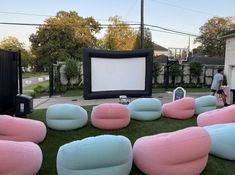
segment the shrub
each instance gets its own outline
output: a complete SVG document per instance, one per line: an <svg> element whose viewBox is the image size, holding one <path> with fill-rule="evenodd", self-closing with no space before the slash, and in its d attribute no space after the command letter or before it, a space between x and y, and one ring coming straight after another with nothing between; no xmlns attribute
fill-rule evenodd
<svg viewBox="0 0 235 175"><path fill-rule="evenodd" d="M36 94L40 94L46 92L46 88L41 85L38 85L33 89Z"/></svg>
<svg viewBox="0 0 235 175"><path fill-rule="evenodd" d="M159 75L161 71L161 66L160 62L156 61L154 62L153 63L153 71L152 72L154 73L152 73L154 81L154 82L155 87L158 83L157 82L157 78Z"/></svg>
<svg viewBox="0 0 235 175"><path fill-rule="evenodd" d="M203 67L201 63L194 61L190 63L190 72L191 76L198 78L197 79L197 84L201 83L200 82L200 78L201 74L203 71ZM190 78L191 80L191 77Z"/></svg>
<svg viewBox="0 0 235 175"><path fill-rule="evenodd" d="M36 93L33 91L32 93L31 91L29 95L33 98L37 97L36 96Z"/></svg>
<svg viewBox="0 0 235 175"><path fill-rule="evenodd" d="M169 72L172 78L172 83L174 87L175 85L175 78L182 75L183 73L182 67L181 66L183 65L181 65L177 62L171 66L169 70Z"/></svg>
<svg viewBox="0 0 235 175"><path fill-rule="evenodd" d="M70 80L73 78L77 77L79 75L79 71L78 67L77 62L75 59L69 58L66 60L65 67L65 75L68 81L68 85L70 86Z"/></svg>

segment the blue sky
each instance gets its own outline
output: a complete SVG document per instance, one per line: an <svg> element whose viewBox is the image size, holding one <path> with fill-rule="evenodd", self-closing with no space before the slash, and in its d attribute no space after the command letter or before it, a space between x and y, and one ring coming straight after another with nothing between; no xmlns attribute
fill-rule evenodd
<svg viewBox="0 0 235 175"><path fill-rule="evenodd" d="M117 15L122 17L123 20L130 21L140 21L140 0L42 0L38 1L28 0L10 0L4 1L2 0L0 7L0 22L13 22L36 23L42 23L48 17L44 16L34 16L6 14L5 12L14 12L29 13L53 16L60 10L68 11L73 10L77 11L82 17L92 16L100 21L100 23L107 23L107 19L111 16ZM203 25L208 19L214 16L220 16L224 17L229 16L235 16L235 0L145 0L145 23L164 27L195 34L199 34L199 27ZM22 42L26 43L26 46L30 44L28 40L30 34L36 32L36 28L31 26L12 26L0 25L0 40L8 36L15 36ZM153 41L167 48L170 47L187 47L188 43L188 37L179 35L175 35L159 32L152 32L153 37ZM196 47L193 43L193 38L191 38L191 47Z"/></svg>

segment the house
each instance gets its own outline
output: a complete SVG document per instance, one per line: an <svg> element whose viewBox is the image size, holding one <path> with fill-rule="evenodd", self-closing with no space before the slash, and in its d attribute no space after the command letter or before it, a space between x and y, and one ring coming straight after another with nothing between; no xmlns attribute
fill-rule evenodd
<svg viewBox="0 0 235 175"><path fill-rule="evenodd" d="M191 57L188 59L190 64L190 62L198 62L204 65L209 66L213 66L222 67L224 65L224 61L225 61L224 57L216 57L200 56L194 56L192 57Z"/></svg>
<svg viewBox="0 0 235 175"><path fill-rule="evenodd" d="M235 30L233 30L229 32L222 37L223 38L226 40L225 60L224 72L227 76L227 78L228 86L229 86L231 90L235 91Z"/></svg>
<svg viewBox="0 0 235 175"><path fill-rule="evenodd" d="M168 54L168 49L161 46L155 43L154 44L154 56L165 55L167 56Z"/></svg>
<svg viewBox="0 0 235 175"><path fill-rule="evenodd" d="M224 57L216 57L200 56L192 56L194 57L189 57L188 60L183 62L184 65L191 64L189 63L196 61L194 62L198 62L206 66L210 66L223 67L225 61ZM167 56L165 55L158 55L160 56L155 56L153 59L153 61L157 61L163 64L166 64L167 62Z"/></svg>
<svg viewBox="0 0 235 175"><path fill-rule="evenodd" d="M233 93L233 97L232 102L235 103L235 30L233 30L229 32L222 37L223 38L226 40L225 58L225 61L224 72L227 76L227 79L228 85Z"/></svg>
<svg viewBox="0 0 235 175"><path fill-rule="evenodd" d="M184 82L185 83L197 83L193 80L195 79L190 80L190 68L189 64L192 62L198 62L202 64L203 66L203 70L200 77L200 82L207 86L210 86L214 75L217 71L218 68L223 68L224 66L224 57L210 57L198 55L198 56L189 57L187 61L182 61L184 76L180 77L182 78L179 77L176 79L176 83ZM162 65L160 74L158 78L158 83L163 83L164 81L164 69L167 63L167 56L163 55L161 55L153 57L153 62L158 62Z"/></svg>

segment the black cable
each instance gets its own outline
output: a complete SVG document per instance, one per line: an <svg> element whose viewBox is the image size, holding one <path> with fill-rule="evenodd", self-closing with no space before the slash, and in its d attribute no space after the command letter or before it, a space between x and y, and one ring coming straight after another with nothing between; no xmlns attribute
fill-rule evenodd
<svg viewBox="0 0 235 175"><path fill-rule="evenodd" d="M202 14L208 15L217 16L217 15L203 11L189 8L180 6L165 2L157 0L153 0L156 2L160 3L164 5L171 6L172 7L181 9L186 10L188 11L197 13Z"/></svg>
<svg viewBox="0 0 235 175"><path fill-rule="evenodd" d="M31 16L35 16L48 17L53 17L53 16L41 14L25 13L21 12L14 12L0 11L1 14L5 14L16 15L20 15Z"/></svg>
<svg viewBox="0 0 235 175"><path fill-rule="evenodd" d="M29 23L24 23L8 22L0 22L0 25L13 25L30 26L38 26L36 27L45 26L49 26L47 27L54 26L68 26L72 27L87 28L91 27L93 26L76 25L65 25L53 24L55 25L49 24L45 24ZM173 29L169 29L164 27L154 25L146 24L144 25L148 27L156 28L170 32L178 34L186 35L191 36L197 37L198 35L193 34L185 32L179 31ZM117 27L121 27L126 25L131 26L140 26L140 24L135 23L131 23L129 24L120 24L116 26L113 26L109 24L101 24L100 27L103 28L113 27L113 28Z"/></svg>

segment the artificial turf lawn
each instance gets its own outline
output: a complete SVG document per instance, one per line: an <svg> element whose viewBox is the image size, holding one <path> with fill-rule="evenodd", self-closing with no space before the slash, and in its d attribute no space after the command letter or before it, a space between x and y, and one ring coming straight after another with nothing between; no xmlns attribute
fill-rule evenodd
<svg viewBox="0 0 235 175"><path fill-rule="evenodd" d="M133 144L137 139L143 136L153 135L158 133L174 131L188 127L196 125L196 116L191 119L185 120L178 120L163 118L153 121L141 121L131 120L130 124L127 128L116 130L109 131L97 129L93 127L89 121L87 125L83 128L71 131L57 131L50 129L47 130L47 136L43 143L39 144L43 152L43 163L38 175L56 175L56 158L57 152L60 146L64 144L75 140L82 139L87 137L100 135L104 134L108 134L121 135L128 137ZM235 175L235 162L231 161L224 160L213 156L209 156L209 160L206 167L200 175ZM46 109L40 110L35 110L31 117L34 119L39 120L45 122L45 117ZM133 165L130 175L142 175L144 174ZM87 106L83 107L88 111L89 117L92 107L93 106Z"/></svg>

